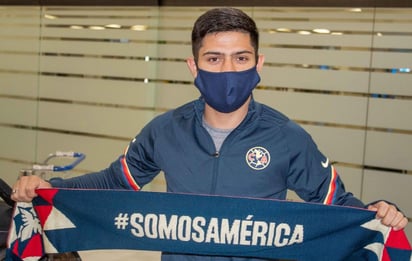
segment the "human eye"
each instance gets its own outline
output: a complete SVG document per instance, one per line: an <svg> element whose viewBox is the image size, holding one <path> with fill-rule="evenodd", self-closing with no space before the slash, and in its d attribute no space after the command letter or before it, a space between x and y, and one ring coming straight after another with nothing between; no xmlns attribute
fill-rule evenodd
<svg viewBox="0 0 412 261"><path fill-rule="evenodd" d="M217 56L208 56L210 57L206 57L208 58L206 59L208 63L212 64L216 64L220 62L220 58Z"/></svg>
<svg viewBox="0 0 412 261"><path fill-rule="evenodd" d="M245 62L249 61L249 58L245 56L240 56L239 58L238 56L238 61L243 62Z"/></svg>
<svg viewBox="0 0 412 261"><path fill-rule="evenodd" d="M247 55L237 55L235 58L237 63L241 64L245 64L249 62L252 59Z"/></svg>

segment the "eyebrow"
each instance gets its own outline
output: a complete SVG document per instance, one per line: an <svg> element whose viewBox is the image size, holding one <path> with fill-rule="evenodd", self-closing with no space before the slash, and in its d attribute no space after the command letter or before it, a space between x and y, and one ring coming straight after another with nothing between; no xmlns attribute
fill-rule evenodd
<svg viewBox="0 0 412 261"><path fill-rule="evenodd" d="M224 55L224 53L215 51L209 51L204 53L203 52L202 56L213 55ZM246 50L241 50L243 51L239 51L229 55L231 55L231 56L235 55L248 54L252 54L253 56L253 52Z"/></svg>

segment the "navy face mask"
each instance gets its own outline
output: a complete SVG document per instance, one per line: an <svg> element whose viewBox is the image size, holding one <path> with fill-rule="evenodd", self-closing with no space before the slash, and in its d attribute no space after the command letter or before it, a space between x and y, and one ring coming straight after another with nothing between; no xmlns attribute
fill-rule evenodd
<svg viewBox="0 0 412 261"><path fill-rule="evenodd" d="M199 90L206 103L216 110L223 113L227 113L235 111L243 105L251 94L253 90L260 81L260 77L255 66L253 68L243 71L236 72L232 71L228 72L210 72L199 69L194 84Z"/></svg>

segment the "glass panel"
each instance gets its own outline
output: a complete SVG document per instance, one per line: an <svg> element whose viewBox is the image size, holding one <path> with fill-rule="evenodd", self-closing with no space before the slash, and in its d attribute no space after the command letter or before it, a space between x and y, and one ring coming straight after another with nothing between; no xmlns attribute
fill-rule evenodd
<svg viewBox="0 0 412 261"><path fill-rule="evenodd" d="M78 174L103 169L119 155L138 131L156 115L199 97L185 62L191 55L190 33L193 22L207 7L94 7L80 6L62 7L5 6L0 9L0 165L0 171L7 182L13 183L19 170L45 158L48 154L57 150L73 150L87 153L87 160L78 168ZM364 169L385 170L385 185L393 179L390 175L402 173L411 176L412 168L409 157L412 153L412 120L410 116L412 99L412 8L365 8L247 7L241 8L254 18L260 30L260 52L265 55L265 65L261 74L262 80L254 94L255 98L281 111L307 129L319 146L334 162L346 181L357 195L374 195L377 189L368 182L361 182L364 178ZM154 184L157 190L165 183L160 175ZM397 201L399 195L386 190L387 195ZM373 180L375 173L368 173L368 179ZM403 191L408 198L412 196L410 191Z"/></svg>

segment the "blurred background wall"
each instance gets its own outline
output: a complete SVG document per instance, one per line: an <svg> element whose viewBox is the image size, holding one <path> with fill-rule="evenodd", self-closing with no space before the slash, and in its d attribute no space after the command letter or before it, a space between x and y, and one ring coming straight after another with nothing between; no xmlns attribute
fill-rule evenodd
<svg viewBox="0 0 412 261"><path fill-rule="evenodd" d="M96 0L79 3L44 1L38 3L34 1L0 2L0 176L12 185L20 170L45 159L48 154L58 150L84 152L88 157L73 172L58 175L76 175L105 168L120 155L129 142L152 117L200 96L184 61L191 55L190 38L191 27L195 19L214 4L191 6L179 1L132 3L120 0L121 5ZM241 8L255 19L261 34L260 52L266 56L261 83L254 92L255 99L274 107L302 125L313 137L323 152L334 162L348 189L367 203L380 198L396 202L408 217L412 217L412 94L412 6L405 1L393 1L391 6L385 6L384 1L364 1L363 5L355 6L357 2L343 3L335 2L334 6L327 5L326 1L289 1L289 5L284 4L234 1L232 5ZM146 190L164 191L164 182L161 175ZM406 231L412 239L412 223ZM291 192L290 198L297 197Z"/></svg>

